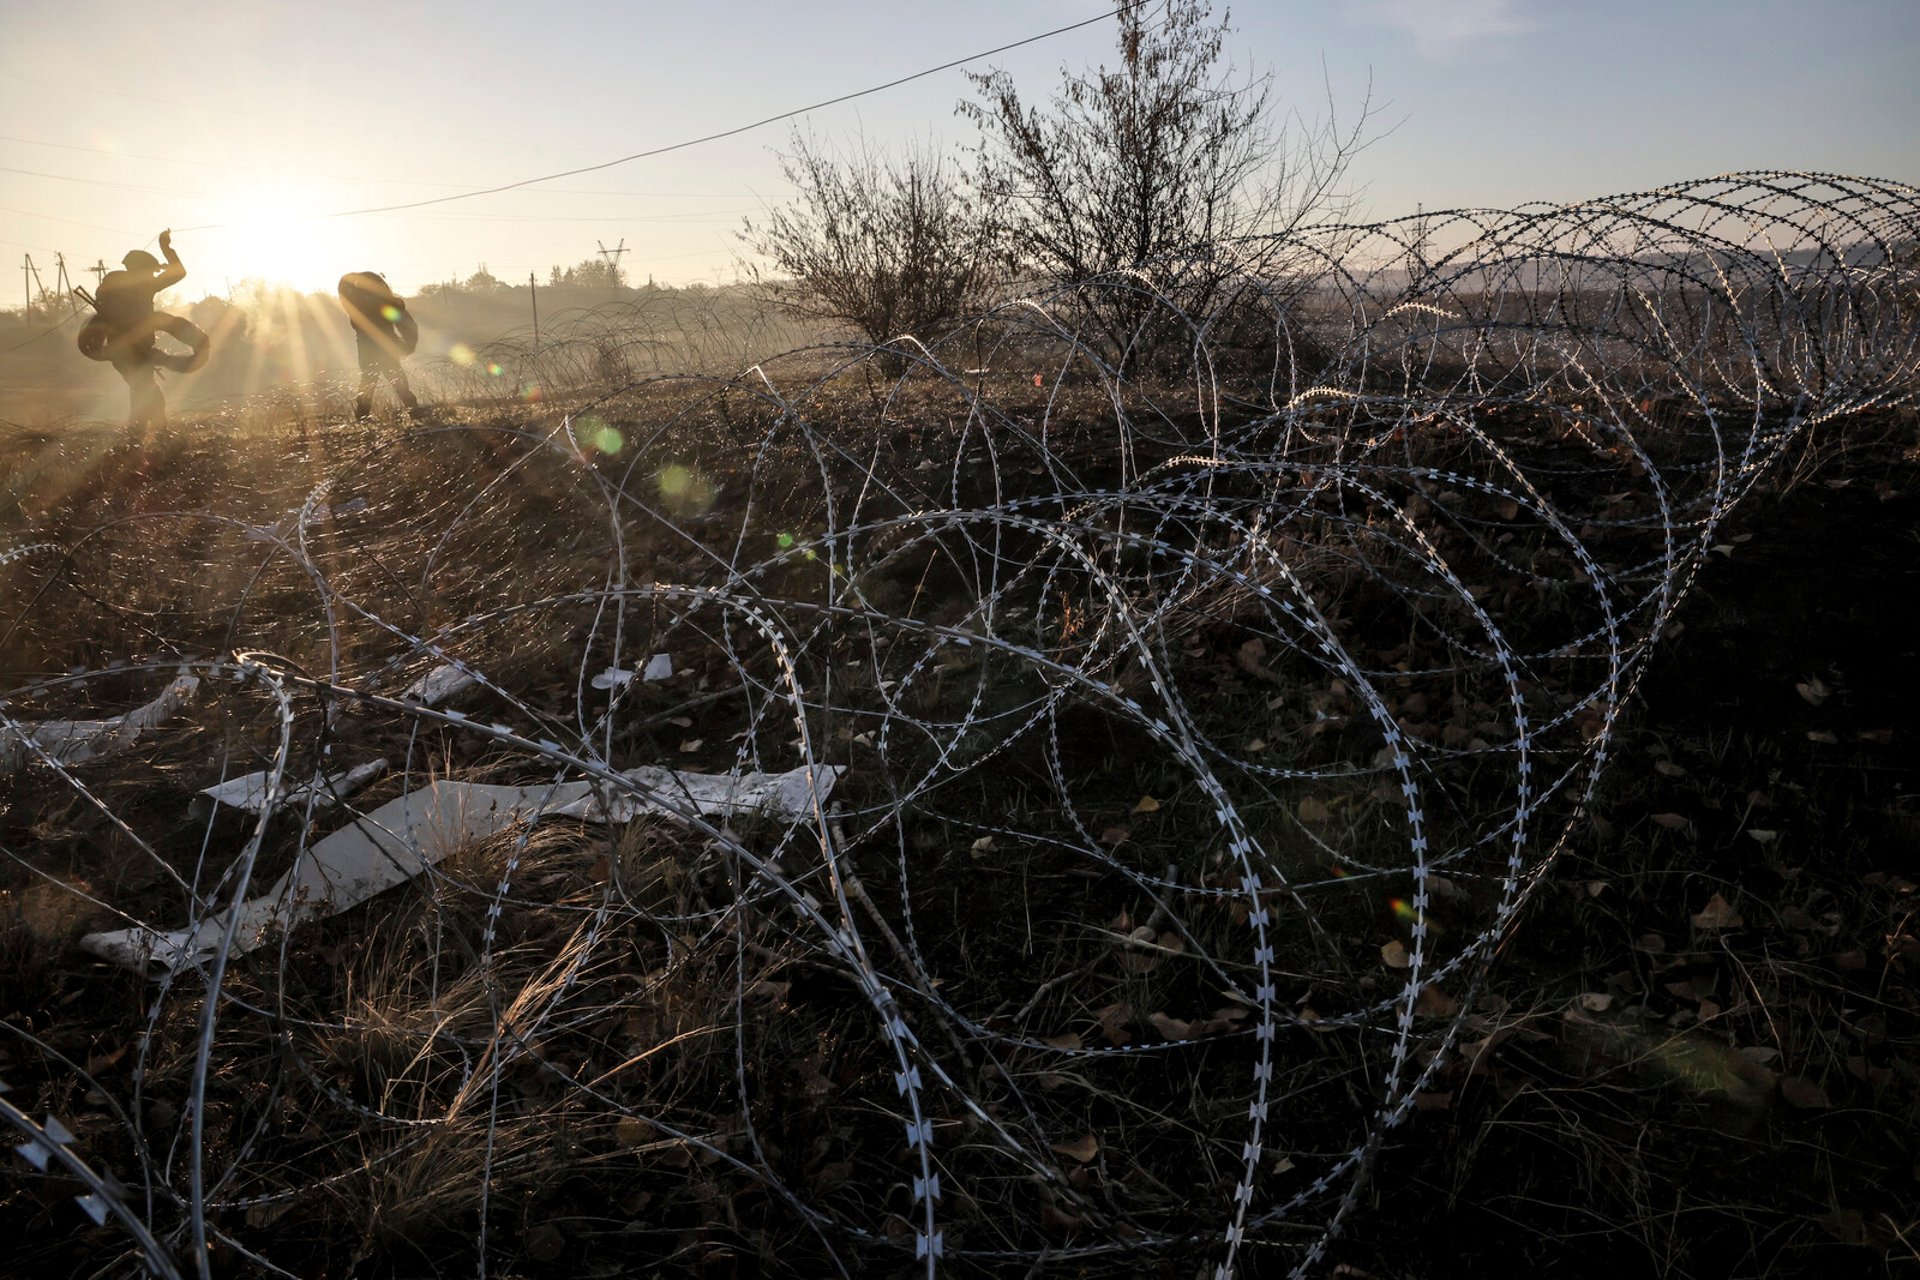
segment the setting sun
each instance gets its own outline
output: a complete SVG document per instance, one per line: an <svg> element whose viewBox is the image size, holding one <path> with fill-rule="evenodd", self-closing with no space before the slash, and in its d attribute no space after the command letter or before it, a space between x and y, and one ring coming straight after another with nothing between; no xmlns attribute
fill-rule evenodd
<svg viewBox="0 0 1920 1280"><path fill-rule="evenodd" d="M199 291L219 293L245 279L310 292L330 292L341 273L361 266L363 228L326 214L333 212L328 196L318 188L274 179L243 187L221 202L227 211L209 225L176 231L177 242L192 271L200 277Z"/></svg>

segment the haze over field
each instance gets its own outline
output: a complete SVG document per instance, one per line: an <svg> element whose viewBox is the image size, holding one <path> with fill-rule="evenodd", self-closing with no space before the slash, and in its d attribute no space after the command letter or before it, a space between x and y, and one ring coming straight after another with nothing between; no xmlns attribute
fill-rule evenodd
<svg viewBox="0 0 1920 1280"><path fill-rule="evenodd" d="M29 253L50 281L56 252L77 279L173 226L192 275L175 296L222 294L249 277L326 291L345 269L381 269L404 292L487 268L510 282L626 244L621 263L633 283L726 282L738 267L740 219L788 195L771 149L787 143L786 123L560 180L413 209L340 217L332 214L458 196L680 143L862 90L1110 11L1103 0L965 6L741 3L718 6L583 4L540 14L494 0L461 6L335 5L321 18L308 6L216 2L167 11L131 4L10 7L0 68L0 247L18 267ZM1377 139L1354 167L1367 216L1390 217L1426 208L1576 199L1740 168L1806 168L1907 179L1920 175L1920 93L1910 69L1920 46L1920 8L1893 3L1741 3L1560 5L1531 0L1372 0L1343 6L1275 3L1236 6L1230 52L1238 67L1274 70L1281 93L1304 114L1357 115L1371 79ZM925 138L955 149L973 137L953 108L969 86L958 67L805 115L800 125L834 142L859 133L887 147ZM1112 22L1099 22L967 64L1005 67L1036 96L1051 88L1061 67L1112 61ZM0 302L22 302L18 274Z"/></svg>

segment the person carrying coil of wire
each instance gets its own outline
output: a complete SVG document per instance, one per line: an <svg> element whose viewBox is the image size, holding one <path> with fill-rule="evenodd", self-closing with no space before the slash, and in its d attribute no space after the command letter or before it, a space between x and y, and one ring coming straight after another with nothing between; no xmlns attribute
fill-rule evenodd
<svg viewBox="0 0 1920 1280"><path fill-rule="evenodd" d="M370 418L374 391L381 378L389 380L398 399L409 411L419 406L400 361L415 350L418 342L418 324L407 311L405 303L377 272L352 272L339 279L338 294L355 333L360 376L355 408L355 419Z"/></svg>
<svg viewBox="0 0 1920 1280"><path fill-rule="evenodd" d="M166 405L159 383L159 371L192 372L204 366L212 351L207 334L187 319L155 310L154 296L185 278L186 270L172 246L170 229L157 237L166 265L144 250L131 250L122 260L123 269L103 276L92 299L96 314L77 334L78 349L90 359L111 363L130 388L130 425L159 427L166 423ZM183 355L156 349L156 337L163 332L186 345L190 351Z"/></svg>

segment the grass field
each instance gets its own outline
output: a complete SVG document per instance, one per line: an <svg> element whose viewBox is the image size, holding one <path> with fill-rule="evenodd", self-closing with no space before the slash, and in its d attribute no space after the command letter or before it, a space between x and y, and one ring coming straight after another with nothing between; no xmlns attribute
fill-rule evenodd
<svg viewBox="0 0 1920 1280"><path fill-rule="evenodd" d="M934 347L810 347L722 376L603 377L604 325L520 397L482 383L409 417L347 424L339 393L250 397L143 439L86 422L5 427L0 565L0 1078L29 1159L0 1167L14 1257L37 1274L406 1275L1353 1274L1884 1275L1917 1261L1914 642L1904 625L1920 496L1910 279L1895 272L1789 272L1653 202L1594 224L1515 217L1444 271L1247 294L1203 329L1156 297L1157 345L1125 375L1072 321L1133 279L1005 307ZM216 923L374 810L407 797L579 784L657 807L610 824L554 814L413 831L405 883L336 913L314 894L292 925L231 934L175 971L110 964L88 935ZM1859 202L1915 219L1899 192L1785 197L1756 182L1687 206L1860 236ZM720 775L814 769L804 814L706 811L649 767ZM205 803L201 788L263 770L281 791L378 757L388 769L335 807L299 794L262 815ZM101 730L90 759L56 745L196 679L172 714ZM405 691L449 664L473 681L431 706ZM1564 256L1626 229L1633 251Z"/></svg>

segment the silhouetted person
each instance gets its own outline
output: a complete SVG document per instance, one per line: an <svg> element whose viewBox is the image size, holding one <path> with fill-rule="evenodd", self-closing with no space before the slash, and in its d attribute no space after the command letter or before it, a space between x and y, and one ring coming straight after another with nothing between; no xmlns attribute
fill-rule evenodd
<svg viewBox="0 0 1920 1280"><path fill-rule="evenodd" d="M158 378L159 369L191 373L204 365L211 354L207 334L183 318L154 310L154 295L185 278L186 270L172 247L170 230L161 232L157 242L166 260L165 267L146 250L132 250L123 259L123 270L107 273L99 282L94 300L96 314L78 334L79 349L90 358L110 362L130 387L130 426L160 426L165 424L166 409ZM155 350L156 335L163 331L190 347L190 354L178 355Z"/></svg>
<svg viewBox="0 0 1920 1280"><path fill-rule="evenodd" d="M417 408L419 402L409 385L401 360L417 348L418 327L403 301L379 274L372 272L353 272L341 277L338 286L339 298L355 332L360 376L354 416L358 419L371 417L372 399L376 385L383 377L391 383L398 398L407 409Z"/></svg>

